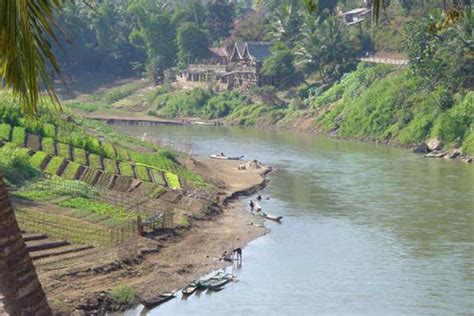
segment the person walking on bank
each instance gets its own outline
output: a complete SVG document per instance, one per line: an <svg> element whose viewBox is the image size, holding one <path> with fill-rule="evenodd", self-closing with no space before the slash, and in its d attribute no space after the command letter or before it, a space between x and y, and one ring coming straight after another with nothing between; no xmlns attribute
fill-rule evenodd
<svg viewBox="0 0 474 316"><path fill-rule="evenodd" d="M253 215L255 205L253 201L254 200L250 200L249 206L250 206L251 212Z"/></svg>

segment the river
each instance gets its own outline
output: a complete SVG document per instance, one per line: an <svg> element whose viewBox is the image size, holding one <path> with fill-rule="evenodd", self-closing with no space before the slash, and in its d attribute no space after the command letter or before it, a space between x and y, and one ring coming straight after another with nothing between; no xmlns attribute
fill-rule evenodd
<svg viewBox="0 0 474 316"><path fill-rule="evenodd" d="M242 268L233 267L229 270L238 275L240 281L217 293L194 295L187 300L175 299L151 311L149 315L412 315L435 315L474 314L474 167L459 161L447 161L443 159L428 159L405 150L378 145L346 142L313 135L294 133L235 128L159 126L116 126L121 130L140 136L147 132L147 139L158 139L164 143L190 150L197 156L204 157L211 153L220 152L230 155L244 155L249 159L257 159L276 168L270 176L270 183L261 195L271 198L261 203L264 210L271 214L284 216L283 224L267 223L271 233L250 243L244 250Z"/></svg>

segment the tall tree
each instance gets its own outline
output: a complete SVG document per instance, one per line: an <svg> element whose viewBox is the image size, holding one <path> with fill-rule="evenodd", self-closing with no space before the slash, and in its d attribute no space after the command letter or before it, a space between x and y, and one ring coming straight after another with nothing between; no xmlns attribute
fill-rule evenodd
<svg viewBox="0 0 474 316"><path fill-rule="evenodd" d="M24 111L32 115L36 113L40 96L40 86L45 87L53 100L57 105L57 99L49 76L51 71L60 71L49 41L57 39L53 29L55 11L62 6L62 0L0 0L0 61L0 76L4 85L12 90L13 95L20 100ZM3 304L6 312L12 315L31 315L46 316L52 314L32 261L30 257L18 226L3 178L0 175L0 292L3 296Z"/></svg>
<svg viewBox="0 0 474 316"><path fill-rule="evenodd" d="M176 40L177 45L178 49L178 57L181 64L185 65L190 62L208 57L210 53L208 47L209 49L209 40L206 32L192 23L186 23L178 28Z"/></svg>
<svg viewBox="0 0 474 316"><path fill-rule="evenodd" d="M234 4L227 2L223 0L217 0L208 4L206 8L207 12L206 22L212 42L213 41L221 39L228 37L235 17L235 9Z"/></svg>

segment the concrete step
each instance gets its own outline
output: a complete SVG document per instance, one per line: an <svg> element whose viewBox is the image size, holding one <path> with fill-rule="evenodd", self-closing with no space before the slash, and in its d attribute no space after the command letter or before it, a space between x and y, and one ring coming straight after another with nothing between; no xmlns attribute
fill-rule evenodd
<svg viewBox="0 0 474 316"><path fill-rule="evenodd" d="M23 233L23 238L25 242L31 241L42 240L49 238L44 234L38 233Z"/></svg>
<svg viewBox="0 0 474 316"><path fill-rule="evenodd" d="M41 251L49 249L57 248L62 247L68 245L70 245L70 243L66 241L52 241L47 239L45 240L40 240L31 242L27 242L27 247L26 247L29 252Z"/></svg>
<svg viewBox="0 0 474 316"><path fill-rule="evenodd" d="M90 246L68 245L65 246L56 248L53 248L41 251L38 251L31 254L31 258L34 260L37 260L51 257L55 257L64 255L69 254L81 252L87 250L94 248L95 247Z"/></svg>

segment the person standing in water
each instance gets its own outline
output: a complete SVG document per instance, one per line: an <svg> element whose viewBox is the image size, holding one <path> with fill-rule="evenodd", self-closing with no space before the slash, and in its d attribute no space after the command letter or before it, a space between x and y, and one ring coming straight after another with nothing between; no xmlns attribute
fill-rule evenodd
<svg viewBox="0 0 474 316"><path fill-rule="evenodd" d="M253 215L255 205L253 201L254 200L250 200L249 206L250 206L251 212Z"/></svg>

